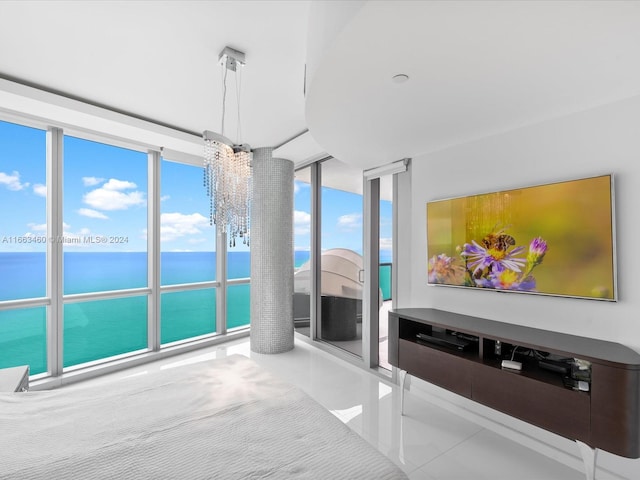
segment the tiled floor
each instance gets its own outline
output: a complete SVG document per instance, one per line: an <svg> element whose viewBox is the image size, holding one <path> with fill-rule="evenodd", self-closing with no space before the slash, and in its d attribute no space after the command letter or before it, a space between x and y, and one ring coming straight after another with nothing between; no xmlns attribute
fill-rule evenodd
<svg viewBox="0 0 640 480"><path fill-rule="evenodd" d="M400 415L400 397L398 388L364 370L360 369L306 343L297 342L294 351L277 355L261 355L250 352L248 338L203 350L167 359L63 388L83 388L88 385L107 384L120 378L238 353L249 357L276 375L301 388L402 468L412 480L504 480L508 479L529 480L584 480L584 474L546 457L411 394L406 397L405 416Z"/></svg>

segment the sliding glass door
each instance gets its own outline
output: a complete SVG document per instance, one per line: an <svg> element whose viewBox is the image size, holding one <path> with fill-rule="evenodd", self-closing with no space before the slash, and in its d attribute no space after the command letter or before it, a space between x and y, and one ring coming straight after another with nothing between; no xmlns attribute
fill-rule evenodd
<svg viewBox="0 0 640 480"><path fill-rule="evenodd" d="M308 337L310 336L311 313L311 202L312 197L311 180L311 165L295 171L294 184L294 286L293 311L295 331Z"/></svg>
<svg viewBox="0 0 640 480"><path fill-rule="evenodd" d="M388 314L392 307L393 249L393 175L380 176L380 189L378 215L378 233L379 237L377 259L374 263L378 263L379 281L379 296L378 301L379 305L378 332L378 366L391 371L391 366L388 361Z"/></svg>
<svg viewBox="0 0 640 480"><path fill-rule="evenodd" d="M295 181L295 234L294 321L297 332L326 343L363 360L367 366L392 370L388 360L388 313L392 308L395 286L393 240L396 234L394 195L399 173L406 171L408 162L403 161L366 172L331 157L298 170Z"/></svg>
<svg viewBox="0 0 640 480"><path fill-rule="evenodd" d="M363 183L362 170L350 166L333 158L320 163L321 171L321 212L320 299L319 317L316 334L318 338L362 358L363 323L362 312L364 272L363 253Z"/></svg>

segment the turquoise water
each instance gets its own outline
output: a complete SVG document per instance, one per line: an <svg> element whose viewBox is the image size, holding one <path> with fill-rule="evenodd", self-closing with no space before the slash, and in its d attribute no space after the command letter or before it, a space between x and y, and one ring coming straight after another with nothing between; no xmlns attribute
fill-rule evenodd
<svg viewBox="0 0 640 480"><path fill-rule="evenodd" d="M379 280L380 288L382 292L383 301L391 300L391 265L380 265L379 270Z"/></svg>
<svg viewBox="0 0 640 480"><path fill-rule="evenodd" d="M63 363L66 367L147 348L147 319L148 299L147 294L125 298L66 303L63 308ZM93 292L147 287L147 258L145 252L109 253L73 253L64 254L64 291L66 295ZM32 375L47 371L46 344L46 306L0 311L0 368L25 364L30 365ZM161 343L164 344L215 332L216 312L215 288L161 293ZM44 253L0 253L0 301L44 297L46 293L46 266ZM215 280L216 261L214 252L168 252L161 255L161 277L163 286ZM250 324L250 284L229 286L227 290L227 328L232 329ZM250 276L250 252L230 252L228 258L228 278L246 278ZM381 287L386 300L390 287L390 268L381 266ZM297 268L309 259L308 252L296 252L294 264Z"/></svg>
<svg viewBox="0 0 640 480"><path fill-rule="evenodd" d="M63 332L64 367L70 366L147 348L147 322L148 296L142 295L125 298L68 303L63 306L64 325ZM147 257L145 252L109 253L73 253L64 254L64 294L73 294L147 287ZM0 368L16 365L30 364L32 375L46 371L46 307L0 311ZM163 344L215 332L216 312L215 288L163 293L161 297L161 340ZM44 297L46 293L46 266L44 253L4 253L0 254L0 301ZM215 280L216 261L214 252L168 252L161 255L161 280L163 285L171 285ZM228 287L228 329L249 324L249 284ZM250 252L233 252L228 254L228 278L246 278L250 276Z"/></svg>

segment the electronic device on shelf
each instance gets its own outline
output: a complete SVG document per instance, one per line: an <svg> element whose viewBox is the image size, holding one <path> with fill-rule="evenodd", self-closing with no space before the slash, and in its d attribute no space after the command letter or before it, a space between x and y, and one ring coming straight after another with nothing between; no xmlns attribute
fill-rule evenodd
<svg viewBox="0 0 640 480"><path fill-rule="evenodd" d="M565 375L568 375L571 370L571 365L566 362L549 359L541 359L538 361L538 365L541 369L545 369L553 372L558 373Z"/></svg>
<svg viewBox="0 0 640 480"><path fill-rule="evenodd" d="M503 369L507 369L511 370L520 371L522 370L522 363L517 361L509 360L502 360L501 366Z"/></svg>
<svg viewBox="0 0 640 480"><path fill-rule="evenodd" d="M589 382L574 379L570 377L564 377L563 380L565 387L575 390L587 392L590 390L590 386Z"/></svg>
<svg viewBox="0 0 640 480"><path fill-rule="evenodd" d="M444 333L442 334L435 333L432 335L421 333L416 334L416 338L420 341L462 351L466 350L469 346L470 342L453 335Z"/></svg>
<svg viewBox="0 0 640 480"><path fill-rule="evenodd" d="M462 340L467 341L473 343L478 343L478 337L471 335L459 332L454 332L451 334Z"/></svg>

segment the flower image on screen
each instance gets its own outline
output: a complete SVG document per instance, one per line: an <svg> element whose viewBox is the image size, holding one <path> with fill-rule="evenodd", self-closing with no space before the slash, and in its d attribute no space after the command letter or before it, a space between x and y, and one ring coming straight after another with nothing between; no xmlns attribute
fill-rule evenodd
<svg viewBox="0 0 640 480"><path fill-rule="evenodd" d="M596 177L437 201L427 203L428 282L432 284L608 300L616 300L612 175Z"/></svg>

